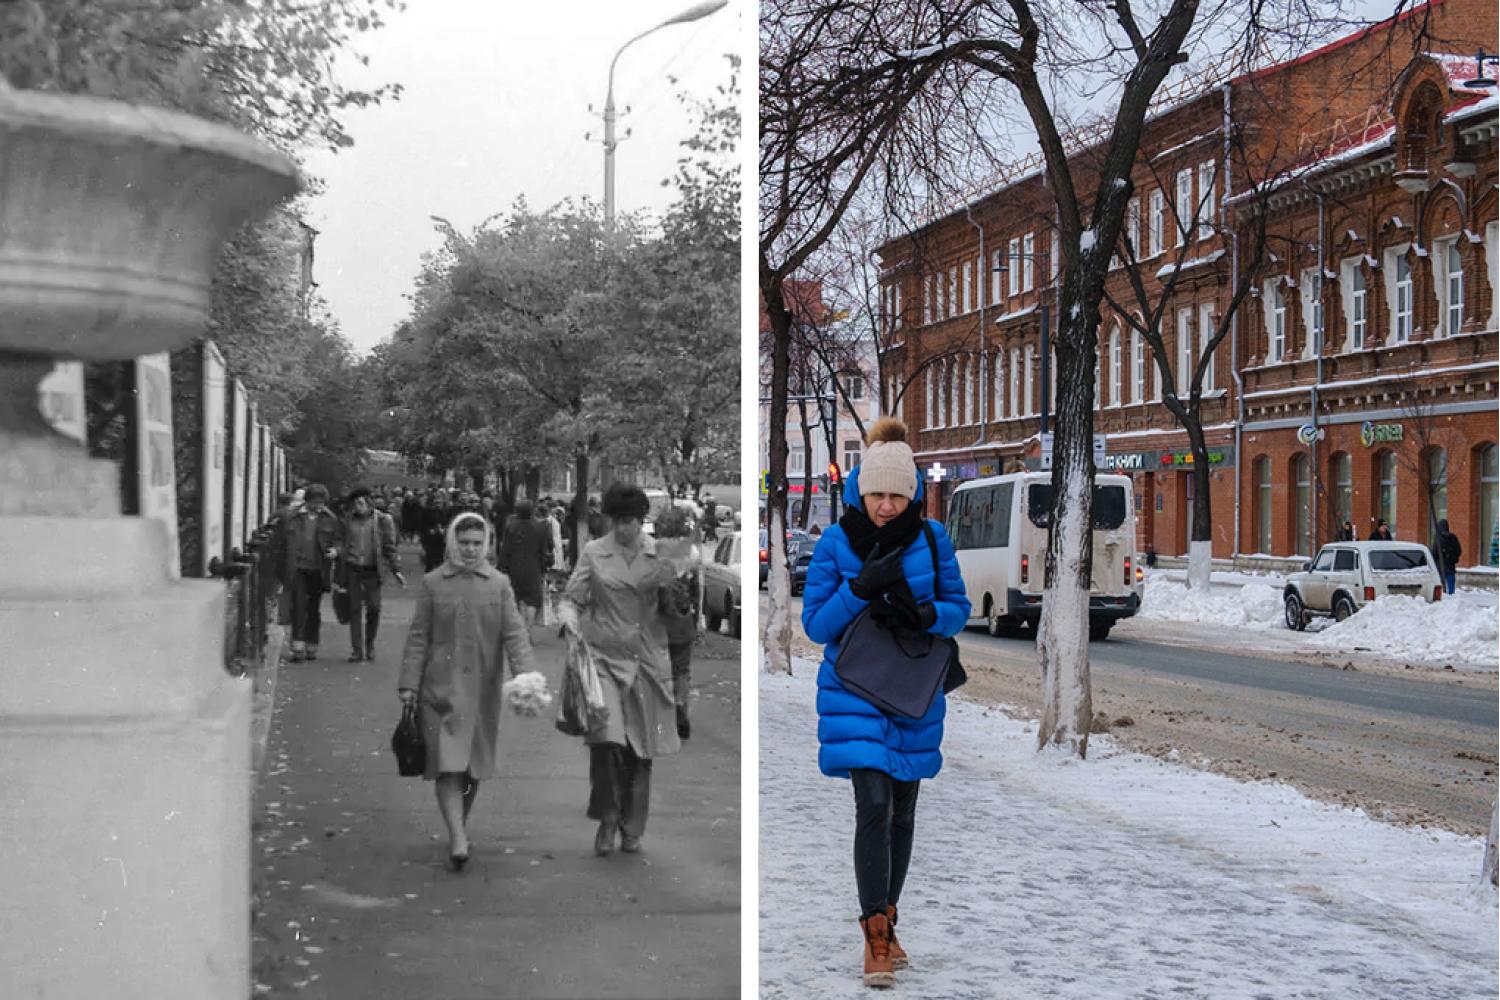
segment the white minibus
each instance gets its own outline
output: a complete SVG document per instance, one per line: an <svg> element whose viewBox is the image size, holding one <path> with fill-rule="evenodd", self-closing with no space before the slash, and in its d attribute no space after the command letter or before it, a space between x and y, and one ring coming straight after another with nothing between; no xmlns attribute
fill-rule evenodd
<svg viewBox="0 0 1500 1000"><path fill-rule="evenodd" d="M1041 615L1048 527L1052 502L1051 472L1023 472L979 479L958 485L950 500L946 526L954 544L974 616L969 624L986 624L991 635L1000 635L1023 624L1035 627ZM1127 475L1095 474L1092 505L1093 553L1090 595L1090 638L1104 639L1116 621L1134 615L1139 608L1141 572L1136 558L1132 482Z"/></svg>

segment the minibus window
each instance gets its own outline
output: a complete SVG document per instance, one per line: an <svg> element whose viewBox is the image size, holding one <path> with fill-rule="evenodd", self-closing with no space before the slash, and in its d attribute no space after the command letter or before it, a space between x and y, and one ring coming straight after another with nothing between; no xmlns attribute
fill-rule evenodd
<svg viewBox="0 0 1500 1000"><path fill-rule="evenodd" d="M1121 485L1096 485L1093 492L1092 511L1093 529L1117 529L1124 523L1127 510L1126 491ZM1028 489L1027 516L1035 526L1044 528L1049 525L1052 500L1052 488L1050 483L1032 483Z"/></svg>

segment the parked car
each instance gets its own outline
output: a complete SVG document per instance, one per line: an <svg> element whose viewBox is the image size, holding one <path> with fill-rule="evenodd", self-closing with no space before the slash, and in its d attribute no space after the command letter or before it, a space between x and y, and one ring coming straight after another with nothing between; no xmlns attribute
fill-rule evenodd
<svg viewBox="0 0 1500 1000"><path fill-rule="evenodd" d="M790 569L790 591L793 596L800 596L805 588L808 569L817 541L816 537L804 536L796 539L788 539L788 561Z"/></svg>
<svg viewBox="0 0 1500 1000"><path fill-rule="evenodd" d="M1291 574L1286 580L1283 592L1285 623L1289 629L1303 630L1313 615L1329 616L1341 622L1381 596L1400 595L1419 597L1429 602L1441 600L1443 585L1431 555L1426 547L1414 543L1391 541L1352 541L1325 545L1313 560L1305 564L1302 572Z"/></svg>
<svg viewBox="0 0 1500 1000"><path fill-rule="evenodd" d="M767 586L769 569L769 551L767 541L767 529L760 528L758 545L759 551L759 588L763 589ZM816 539L807 532L800 529L787 529L788 561L795 571L795 562L790 555L794 550L794 544L800 544L807 540L816 543ZM794 589L793 594L800 592Z"/></svg>
<svg viewBox="0 0 1500 1000"><path fill-rule="evenodd" d="M711 558L705 561L703 568L704 584L704 611L709 631L718 632L722 621L728 620L730 635L738 639L741 634L741 582L740 573L742 532L738 531L719 539Z"/></svg>

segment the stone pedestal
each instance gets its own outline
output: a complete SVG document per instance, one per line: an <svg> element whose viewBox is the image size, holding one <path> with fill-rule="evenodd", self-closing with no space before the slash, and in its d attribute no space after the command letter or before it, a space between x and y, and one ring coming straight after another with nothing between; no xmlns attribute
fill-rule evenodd
<svg viewBox="0 0 1500 1000"><path fill-rule="evenodd" d="M0 524L0 691L0 886L0 959L8 997L244 998L249 984L250 683L227 675L222 666L223 588L212 581L167 581L167 534L158 522L137 518L9 516Z"/></svg>

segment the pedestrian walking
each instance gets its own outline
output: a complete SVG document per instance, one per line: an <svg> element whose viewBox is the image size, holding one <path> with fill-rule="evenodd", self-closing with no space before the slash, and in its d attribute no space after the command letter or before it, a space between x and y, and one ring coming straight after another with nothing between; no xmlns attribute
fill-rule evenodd
<svg viewBox="0 0 1500 1000"><path fill-rule="evenodd" d="M515 506L512 516L506 525L498 554L498 567L509 579L524 620L528 626L536 623L543 604L546 573L550 563L551 536L545 527L533 518L534 506L530 500L522 499Z"/></svg>
<svg viewBox="0 0 1500 1000"><path fill-rule="evenodd" d="M565 512L561 506L554 507L543 505L548 515L545 524L550 542L549 550L551 563L551 569L560 573L566 573L569 567L566 557L562 527L562 520Z"/></svg>
<svg viewBox="0 0 1500 1000"><path fill-rule="evenodd" d="M349 606L350 662L372 661L381 612L381 568L386 568L403 589L406 582L401 570L394 522L388 514L375 507L369 489L361 487L351 492L347 500L349 512L344 520L339 565L341 579L336 582L348 592Z"/></svg>
<svg viewBox="0 0 1500 1000"><path fill-rule="evenodd" d="M824 775L851 780L855 803L854 864L864 942L864 985L886 988L894 983L894 970L908 963L894 932L898 904L912 853L920 781L934 777L940 769L945 697L940 689L922 718L912 719L888 713L846 688L834 667L845 631L865 607L886 626L918 629L937 636L952 636L963 629L971 610L952 544L940 523L925 521L921 514L922 488L903 424L894 418L882 418L873 425L863 460L847 477L844 494L846 509L839 522L824 532L815 549L805 583L802 623L808 637L826 647L818 677L819 765Z"/></svg>
<svg viewBox="0 0 1500 1000"><path fill-rule="evenodd" d="M602 537L608 532L608 521L601 512L599 498L590 496L587 501L587 510L586 521L588 534L591 540Z"/></svg>
<svg viewBox="0 0 1500 1000"><path fill-rule="evenodd" d="M1440 574L1443 580L1446 593L1451 595L1455 592L1457 564L1462 554L1462 547L1456 535L1450 531L1447 519L1440 519L1437 523L1437 531L1434 548L1434 553Z"/></svg>
<svg viewBox="0 0 1500 1000"><path fill-rule="evenodd" d="M643 490L616 482L605 492L601 511L612 522L609 534L586 544L567 584L559 612L564 631L586 643L599 665L608 713L607 725L585 737L590 753L588 817L598 821L593 849L602 857L614 852L617 835L621 851L639 852L648 817L652 764L655 759L677 753L681 744L672 721L675 713L662 591L675 577L669 561L658 558L653 539L641 530L650 505Z"/></svg>
<svg viewBox="0 0 1500 1000"><path fill-rule="evenodd" d="M322 484L314 483L306 487L301 508L279 523L285 526L283 539L274 546L281 555L281 581L290 594L292 626L291 661L316 660L320 640L322 595L331 589L342 529L337 518L327 507L328 491Z"/></svg>
<svg viewBox="0 0 1500 1000"><path fill-rule="evenodd" d="M1351 521L1346 519L1343 522L1338 535L1338 541L1352 541L1356 540L1356 534Z"/></svg>
<svg viewBox="0 0 1500 1000"><path fill-rule="evenodd" d="M430 572L440 567L444 561L447 529L450 521L450 505L447 492L439 489L430 490L420 516L421 524L421 541L424 557L424 571Z"/></svg>
<svg viewBox="0 0 1500 1000"><path fill-rule="evenodd" d="M412 488L405 496L402 501L402 510L401 529L404 537L408 542L416 541L419 537L422 525L422 504L416 490Z"/></svg>
<svg viewBox="0 0 1500 1000"><path fill-rule="evenodd" d="M460 872L468 861L470 848L466 825L481 782L497 776L496 750L502 714L502 683L508 668L510 676L534 669L529 633L517 609L510 582L484 558L492 543L490 525L481 515L465 512L455 517L446 532L445 563L425 575L406 642L397 690L402 702L418 704L426 748L425 779L435 781L436 800L449 837L448 867Z"/></svg>
<svg viewBox="0 0 1500 1000"><path fill-rule="evenodd" d="M1389 541L1393 540L1393 535L1385 518L1379 518L1376 526L1370 533L1368 540L1382 540Z"/></svg>
<svg viewBox="0 0 1500 1000"><path fill-rule="evenodd" d="M701 589L696 564L695 567L677 575L670 586L663 593L663 611L666 622L669 660L671 668L677 734L681 740L690 738L691 659L697 632Z"/></svg>

